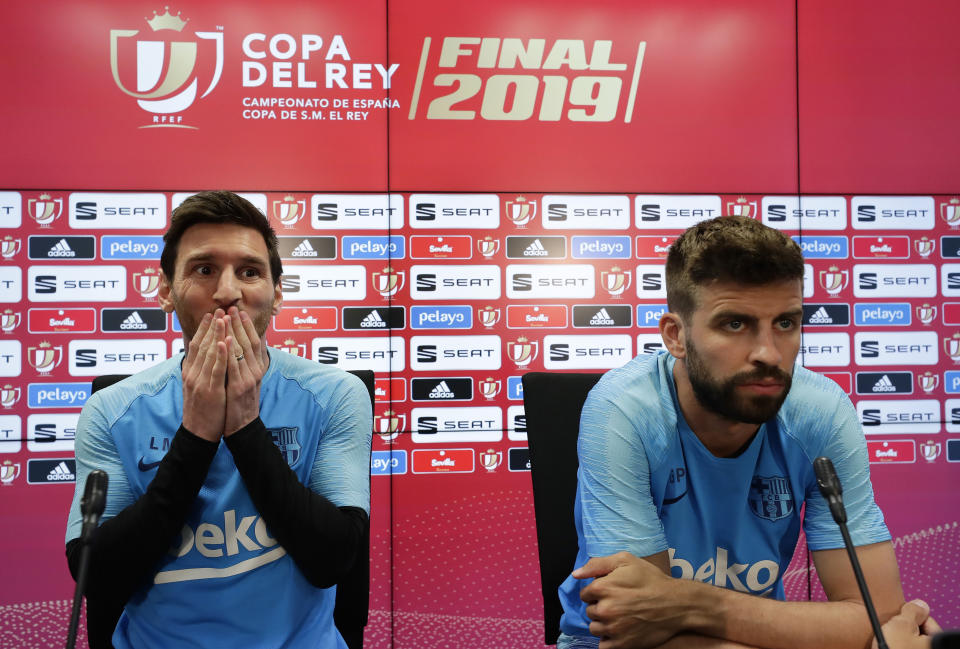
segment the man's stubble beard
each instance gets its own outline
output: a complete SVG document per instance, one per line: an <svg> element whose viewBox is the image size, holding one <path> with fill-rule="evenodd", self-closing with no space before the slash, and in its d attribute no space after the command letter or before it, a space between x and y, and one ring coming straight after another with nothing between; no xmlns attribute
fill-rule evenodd
<svg viewBox="0 0 960 649"><path fill-rule="evenodd" d="M685 343L686 356L684 361L688 378L695 396L700 404L706 409L731 421L755 424L762 424L776 415L788 395L792 382L792 376L775 366L760 366L752 371L739 373L725 380L717 381L710 373L691 339L687 337ZM755 395L751 397L737 396L737 386L765 378L775 378L782 382L784 386L782 393L776 396Z"/></svg>

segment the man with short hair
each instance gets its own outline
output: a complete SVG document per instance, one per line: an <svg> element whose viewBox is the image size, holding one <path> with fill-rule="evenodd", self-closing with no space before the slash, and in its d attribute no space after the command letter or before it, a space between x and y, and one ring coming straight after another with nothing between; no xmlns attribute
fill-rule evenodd
<svg viewBox="0 0 960 649"><path fill-rule="evenodd" d="M160 305L166 312L176 312L183 328L185 352L92 395L81 412L76 435L77 483L66 534L68 559L74 575L79 560L80 500L88 474L98 468L110 475L106 509L92 540L88 592L92 598L119 599L127 603L112 638L114 647L347 647L332 622L336 584L351 568L369 523L369 454L372 426L369 394L360 380L344 371L268 348L264 336L271 317L279 311L282 299L277 238L263 214L247 201L231 192L204 192L186 199L173 213L161 259Z"/></svg>
<svg viewBox="0 0 960 649"><path fill-rule="evenodd" d="M798 245L783 234L749 218L723 217L700 223L684 232L670 248L666 264L668 311L659 322L667 353L640 355L621 368L608 372L591 392L582 411L578 449L580 461L575 517L580 549L573 572L559 589L564 611L559 648L679 647L862 648L870 644L871 629L839 532L816 485L812 462L819 455L831 458L842 481L851 535L882 620L895 614L904 601L890 536L873 497L864 438L852 404L835 382L794 364L800 347L804 261ZM785 602L782 578L796 545L801 524L829 602Z"/></svg>

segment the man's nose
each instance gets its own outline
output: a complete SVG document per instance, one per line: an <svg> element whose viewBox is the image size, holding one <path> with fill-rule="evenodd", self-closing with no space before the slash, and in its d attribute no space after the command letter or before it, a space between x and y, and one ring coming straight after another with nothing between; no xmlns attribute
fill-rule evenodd
<svg viewBox="0 0 960 649"><path fill-rule="evenodd" d="M777 344L777 339L774 331L765 329L758 332L754 342L754 346L750 356L751 362L757 362L772 366L778 366L783 360L783 355Z"/></svg>
<svg viewBox="0 0 960 649"><path fill-rule="evenodd" d="M241 295L239 280L232 271L221 273L218 280L216 290L212 298L221 306L228 306L239 300Z"/></svg>

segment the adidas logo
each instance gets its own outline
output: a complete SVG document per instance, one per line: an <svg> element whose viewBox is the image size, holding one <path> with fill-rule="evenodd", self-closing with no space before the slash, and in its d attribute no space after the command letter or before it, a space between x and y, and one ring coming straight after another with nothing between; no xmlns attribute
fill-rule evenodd
<svg viewBox="0 0 960 649"><path fill-rule="evenodd" d="M48 481L75 481L76 477L69 469L65 462L62 461L57 465L48 473L47 478Z"/></svg>
<svg viewBox="0 0 960 649"><path fill-rule="evenodd" d="M148 328L148 326L142 319L138 312L134 310L120 325L120 330L144 330Z"/></svg>
<svg viewBox="0 0 960 649"><path fill-rule="evenodd" d="M430 399L451 399L455 397L454 393L451 392L449 387L445 381L440 381L431 391L428 395Z"/></svg>
<svg viewBox="0 0 960 649"><path fill-rule="evenodd" d="M608 326L615 325L615 321L610 316L604 307L600 309L590 320L589 324L592 326Z"/></svg>
<svg viewBox="0 0 960 649"><path fill-rule="evenodd" d="M821 306L817 311L812 314L809 320L809 324L831 324L834 322L827 312L825 307Z"/></svg>
<svg viewBox="0 0 960 649"><path fill-rule="evenodd" d="M365 328L386 328L386 323L380 316L378 312L374 310L364 317L360 323L360 327Z"/></svg>
<svg viewBox="0 0 960 649"><path fill-rule="evenodd" d="M896 392L896 388L890 380L888 376L885 373L874 385L871 392Z"/></svg>
<svg viewBox="0 0 960 649"><path fill-rule="evenodd" d="M61 239L48 251L47 256L50 257L75 257L76 253L71 248L65 239Z"/></svg>
<svg viewBox="0 0 960 649"><path fill-rule="evenodd" d="M308 240L305 239L292 251L291 256L296 257L318 257L318 252L313 248Z"/></svg>
<svg viewBox="0 0 960 649"><path fill-rule="evenodd" d="M547 256L549 253L543 246L539 239L535 239L524 251L524 256Z"/></svg>

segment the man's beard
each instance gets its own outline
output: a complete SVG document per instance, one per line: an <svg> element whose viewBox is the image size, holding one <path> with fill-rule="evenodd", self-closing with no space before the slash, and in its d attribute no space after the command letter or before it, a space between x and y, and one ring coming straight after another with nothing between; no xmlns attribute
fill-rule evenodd
<svg viewBox="0 0 960 649"><path fill-rule="evenodd" d="M792 376L775 366L763 365L751 371L739 373L725 380L718 381L710 373L691 340L687 337L685 365L688 377L694 394L701 405L708 410L732 421L755 424L762 424L776 415L787 396L792 382ZM783 383L783 391L778 395L738 395L737 386L768 378L773 378Z"/></svg>
<svg viewBox="0 0 960 649"><path fill-rule="evenodd" d="M182 329L187 338L193 340L200 325L200 321L194 320L192 314L189 314L187 310L181 308L181 303L178 297L172 289L170 295L176 313ZM257 335L262 343L273 314L272 308L262 311L245 311L251 317ZM232 332L226 331L227 335L232 335ZM182 313L185 317L180 317Z"/></svg>

